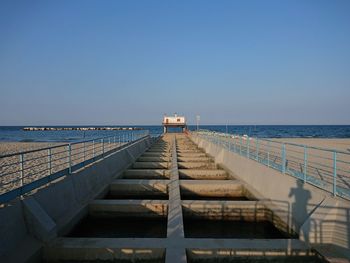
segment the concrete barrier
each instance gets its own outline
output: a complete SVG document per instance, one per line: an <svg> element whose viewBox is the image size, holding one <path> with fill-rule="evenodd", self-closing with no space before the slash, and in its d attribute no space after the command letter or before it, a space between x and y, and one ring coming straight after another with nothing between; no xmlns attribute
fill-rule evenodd
<svg viewBox="0 0 350 263"><path fill-rule="evenodd" d="M191 139L208 154L214 157L217 164L222 166L235 175L235 177L243 181L267 201L267 206L295 231L299 234L300 238L318 250L323 254L333 259L350 259L350 202L339 197L335 198L332 194L313 186L309 184L303 184L303 182L291 176L283 174L262 164L229 151L217 145L196 136L192 134Z"/></svg>
<svg viewBox="0 0 350 263"><path fill-rule="evenodd" d="M0 208L0 254L1 262L25 262L30 261L37 262L41 262L41 250L43 243L57 236L66 234L80 219L88 213L88 203L97 197L102 195L108 191L109 184L134 162L139 156L149 148L152 143L151 137L138 141L125 148L110 154L102 159L88 166L69 175L59 179L47 186L37 190L22 198L14 200Z"/></svg>

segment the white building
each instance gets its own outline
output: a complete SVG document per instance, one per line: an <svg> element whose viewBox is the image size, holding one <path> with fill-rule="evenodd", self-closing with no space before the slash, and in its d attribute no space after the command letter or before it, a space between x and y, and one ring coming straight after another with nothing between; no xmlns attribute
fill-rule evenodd
<svg viewBox="0 0 350 263"><path fill-rule="evenodd" d="M163 123L164 129L164 133L168 132L168 128L171 127L177 127L182 128L183 131L185 131L186 127L186 118L183 116L178 116L175 112L174 116L170 116L164 115L162 125Z"/></svg>

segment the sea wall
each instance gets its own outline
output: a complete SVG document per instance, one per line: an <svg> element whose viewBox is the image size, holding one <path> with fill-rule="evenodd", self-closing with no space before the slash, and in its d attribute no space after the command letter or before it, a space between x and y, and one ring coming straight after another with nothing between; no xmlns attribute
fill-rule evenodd
<svg viewBox="0 0 350 263"><path fill-rule="evenodd" d="M25 262L29 261L38 262L41 260L41 252L42 244L58 236L66 234L74 225L80 219L87 214L87 204L92 200L106 192L108 186L114 178L120 176L122 172L138 158L145 150L151 146L153 139L149 138L138 141L123 149L113 153L83 169L77 171L54 182L50 185L42 188L21 199L17 199L6 205L0 208L0 254L1 262Z"/></svg>
<svg viewBox="0 0 350 263"><path fill-rule="evenodd" d="M340 255L340 257L350 258L350 202L340 198L333 197L331 193L328 193L309 184L305 184L301 181L291 176L283 174L262 164L227 150L222 147L205 140L194 135L190 135L192 140L208 154L214 157L216 162L228 170L232 176L244 181L251 190L259 195L277 215L295 231L299 234L300 238L321 252Z"/></svg>

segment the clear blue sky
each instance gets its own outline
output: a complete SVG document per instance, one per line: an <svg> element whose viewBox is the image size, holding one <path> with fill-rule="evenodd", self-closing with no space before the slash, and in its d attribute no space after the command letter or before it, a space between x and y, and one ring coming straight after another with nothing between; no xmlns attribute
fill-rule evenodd
<svg viewBox="0 0 350 263"><path fill-rule="evenodd" d="M139 124L159 124L164 113L183 113L193 124L198 113L201 117L201 123L207 124L350 124L350 1L329 0L251 1L116 1L27 1L1 0L0 5L0 125Z"/></svg>

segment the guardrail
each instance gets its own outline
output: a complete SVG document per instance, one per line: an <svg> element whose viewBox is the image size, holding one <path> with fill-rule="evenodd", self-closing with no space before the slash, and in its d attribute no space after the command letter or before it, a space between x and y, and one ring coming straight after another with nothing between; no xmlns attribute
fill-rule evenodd
<svg viewBox="0 0 350 263"><path fill-rule="evenodd" d="M331 193L335 196L350 200L350 153L342 151L318 147L309 146L298 144L278 141L271 139L261 139L254 137L243 136L207 131L192 132L192 135L201 137L230 151L258 162L281 172L281 173L290 175Z"/></svg>
<svg viewBox="0 0 350 263"><path fill-rule="evenodd" d="M149 135L149 131L141 132L125 132L118 135L69 143L50 147L10 154L0 156L0 203L4 203L44 185L49 183L58 178L69 174L95 161L103 158L107 155L113 152L121 149L139 140L146 139Z"/></svg>

